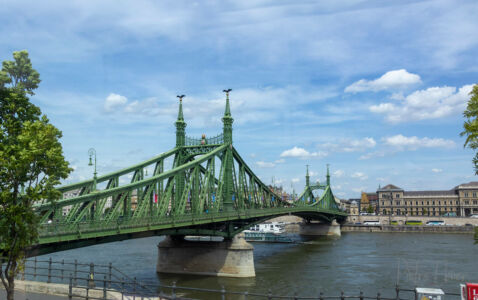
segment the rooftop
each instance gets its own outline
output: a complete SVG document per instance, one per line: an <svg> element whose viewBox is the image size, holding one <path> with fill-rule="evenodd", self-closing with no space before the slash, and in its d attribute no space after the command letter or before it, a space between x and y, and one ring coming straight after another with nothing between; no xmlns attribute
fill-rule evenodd
<svg viewBox="0 0 478 300"><path fill-rule="evenodd" d="M467 188L478 188L478 181L472 181L472 182L461 184L455 187L454 189Z"/></svg>
<svg viewBox="0 0 478 300"><path fill-rule="evenodd" d="M403 189L392 184L389 184L383 187L378 189L377 191L403 191Z"/></svg>
<svg viewBox="0 0 478 300"><path fill-rule="evenodd" d="M435 190L415 191L406 191L404 192L404 196L453 196L457 195L455 190L454 189L452 190Z"/></svg>

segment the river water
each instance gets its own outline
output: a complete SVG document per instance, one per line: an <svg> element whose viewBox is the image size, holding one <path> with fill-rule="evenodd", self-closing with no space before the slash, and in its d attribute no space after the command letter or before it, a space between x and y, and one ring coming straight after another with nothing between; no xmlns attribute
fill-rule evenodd
<svg viewBox="0 0 478 300"><path fill-rule="evenodd" d="M357 294L361 290L367 295L376 295L377 291L384 295L393 295L396 283L406 288L421 287L438 287L448 292L459 293L459 283L468 282L478 282L478 245L474 245L473 235L468 234L391 233L344 233L339 239L317 238L306 240L298 236L292 236L301 243L290 244L254 243L255 278L223 278L203 276L157 274L155 270L157 255L157 244L163 237L156 237L123 241L55 253L42 258L50 257L54 260L89 262L100 264L110 263L131 277L136 277L139 281L171 284L174 280L180 286L220 289L223 285L226 290L244 291L266 293L270 288L275 295L292 295L296 292L303 296L317 296L320 291L327 295L339 295L341 290L348 294ZM186 296L204 299L218 299L214 296L189 292Z"/></svg>

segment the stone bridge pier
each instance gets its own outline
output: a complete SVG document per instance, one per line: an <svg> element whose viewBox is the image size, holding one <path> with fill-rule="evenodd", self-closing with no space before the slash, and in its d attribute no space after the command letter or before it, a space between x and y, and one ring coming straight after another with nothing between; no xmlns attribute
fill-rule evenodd
<svg viewBox="0 0 478 300"><path fill-rule="evenodd" d="M330 223L308 222L304 222L300 223L299 234L307 236L330 236L341 237L341 232L340 225L335 219Z"/></svg>
<svg viewBox="0 0 478 300"><path fill-rule="evenodd" d="M191 274L230 277L255 277L255 272L253 256L253 246L245 241L243 232L235 236L232 240L216 241L197 241L185 240L183 236L168 236L158 244L157 273Z"/></svg>

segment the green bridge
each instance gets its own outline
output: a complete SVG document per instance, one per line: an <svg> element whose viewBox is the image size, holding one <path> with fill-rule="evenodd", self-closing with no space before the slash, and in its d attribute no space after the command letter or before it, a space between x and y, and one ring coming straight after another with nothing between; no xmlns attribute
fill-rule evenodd
<svg viewBox="0 0 478 300"><path fill-rule="evenodd" d="M183 116L182 101L183 96L179 96L179 110L176 125L176 145L173 149L141 163L103 176L96 176L96 166L93 179L59 187L64 197L60 200L35 204L35 209L41 217L38 243L29 250L30 256L122 240L159 235L166 235L175 237L191 235L200 236L220 236L229 241L239 233L252 225L283 215L295 215L303 218L307 221L317 220L329 224L333 221L343 222L347 216L336 204L330 185L330 178L328 170L325 184L310 185L307 170L305 191L294 201L286 200L258 178L233 146L233 119L231 115L229 99L229 90L226 90L226 101L222 134L212 137L191 138L186 136L186 123ZM316 198L312 192L316 189L324 190L320 198ZM151 174L147 175L146 169L155 169Z"/></svg>

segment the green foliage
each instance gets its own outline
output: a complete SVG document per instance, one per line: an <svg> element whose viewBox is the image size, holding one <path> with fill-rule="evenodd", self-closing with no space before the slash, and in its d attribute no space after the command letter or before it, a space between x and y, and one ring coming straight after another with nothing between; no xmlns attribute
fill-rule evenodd
<svg viewBox="0 0 478 300"><path fill-rule="evenodd" d="M478 85L474 85L472 90L470 93L470 98L466 109L464 112L464 116L466 119L463 126L465 130L459 134L467 137L464 146L464 147L468 147L474 150L478 149L478 89ZM478 153L476 153L474 159L473 157L473 162L475 170L475 174L478 174Z"/></svg>
<svg viewBox="0 0 478 300"><path fill-rule="evenodd" d="M13 52L14 61L4 61L2 64L2 69L0 72L0 88L5 88L7 84L11 84L13 88L18 89L27 93L27 94L34 95L33 90L37 88L40 81L39 73L32 68L31 62L28 56L28 52L25 50Z"/></svg>
<svg viewBox="0 0 478 300"><path fill-rule="evenodd" d="M370 204L367 208L367 213L374 213L374 209L373 208Z"/></svg>
<svg viewBox="0 0 478 300"><path fill-rule="evenodd" d="M33 94L32 89L36 88L40 81L38 73L31 68L31 64L26 51L14 52L15 62L4 62L0 81L0 206L0 262L6 266L0 272L0 277L7 292L8 299L13 299L14 277L25 254L25 250L37 240L39 219L33 209L33 205L36 201L58 199L62 194L53 187L60 183L60 179L66 178L71 170L64 158L60 142L61 132L50 123L46 116L42 115L40 109L30 102L26 94ZM4 83L12 83L12 87L6 87Z"/></svg>

